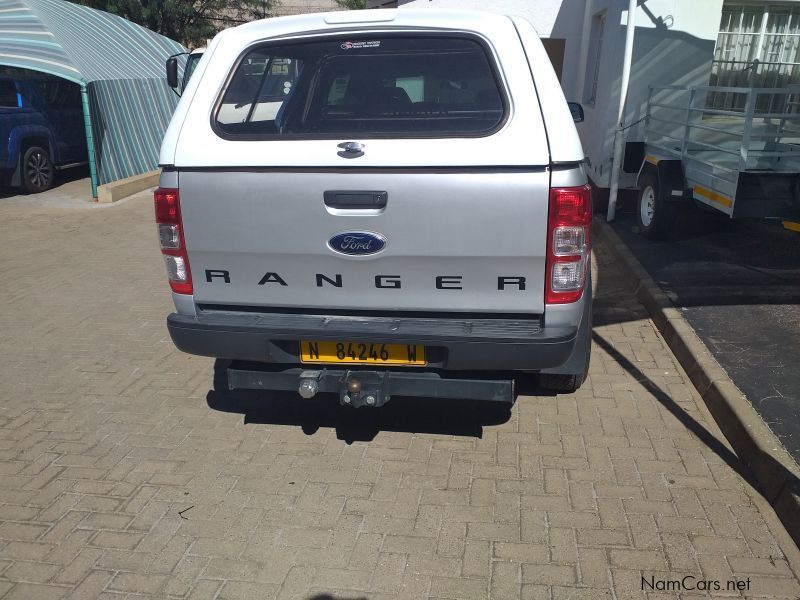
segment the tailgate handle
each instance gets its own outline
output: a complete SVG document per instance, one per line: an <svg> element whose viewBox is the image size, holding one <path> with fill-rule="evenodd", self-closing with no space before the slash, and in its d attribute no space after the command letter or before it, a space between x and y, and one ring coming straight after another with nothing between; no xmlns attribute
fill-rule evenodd
<svg viewBox="0 0 800 600"><path fill-rule="evenodd" d="M345 209L381 209L386 206L388 195L387 191L324 191L324 198L325 205L332 208Z"/></svg>

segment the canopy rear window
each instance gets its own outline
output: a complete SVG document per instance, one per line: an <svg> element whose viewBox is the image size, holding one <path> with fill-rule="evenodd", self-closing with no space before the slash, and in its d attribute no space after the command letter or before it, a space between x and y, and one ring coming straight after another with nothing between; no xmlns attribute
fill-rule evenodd
<svg viewBox="0 0 800 600"><path fill-rule="evenodd" d="M257 47L243 56L224 89L213 119L214 128L222 137L251 139L294 138L331 138L355 135L362 137L469 137L487 135L499 128L506 116L506 101L492 61L482 43L467 37L405 35L334 39Z"/></svg>

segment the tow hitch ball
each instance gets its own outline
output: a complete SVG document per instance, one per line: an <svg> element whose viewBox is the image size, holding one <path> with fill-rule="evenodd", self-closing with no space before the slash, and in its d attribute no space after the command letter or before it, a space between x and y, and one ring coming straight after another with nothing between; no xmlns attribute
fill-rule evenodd
<svg viewBox="0 0 800 600"><path fill-rule="evenodd" d="M384 377L383 373L365 372L348 372L343 378L340 385L340 401L342 405L358 408L363 406L372 407L379 407L389 401L390 397L384 393Z"/></svg>
<svg viewBox="0 0 800 600"><path fill-rule="evenodd" d="M341 405L356 408L365 407L379 407L390 401L390 396L385 393L385 374L379 372L357 371L347 371L340 378L338 388ZM309 399L315 396L319 390L319 382L324 373L318 371L305 371L300 374L298 392L301 397Z"/></svg>
<svg viewBox="0 0 800 600"><path fill-rule="evenodd" d="M387 374L383 372L363 371L348 371L342 379L340 385L340 404L357 408L364 406L369 407L381 407L391 399L387 391Z"/></svg>

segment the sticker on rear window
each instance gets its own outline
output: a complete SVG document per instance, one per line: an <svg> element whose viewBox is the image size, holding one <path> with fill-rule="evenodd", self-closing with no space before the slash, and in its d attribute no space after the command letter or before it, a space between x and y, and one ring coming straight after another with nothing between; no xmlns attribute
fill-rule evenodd
<svg viewBox="0 0 800 600"><path fill-rule="evenodd" d="M375 48L379 47L381 43L379 40L374 40L370 41L358 41L352 42L348 41L341 44L341 48L345 50L352 49Z"/></svg>

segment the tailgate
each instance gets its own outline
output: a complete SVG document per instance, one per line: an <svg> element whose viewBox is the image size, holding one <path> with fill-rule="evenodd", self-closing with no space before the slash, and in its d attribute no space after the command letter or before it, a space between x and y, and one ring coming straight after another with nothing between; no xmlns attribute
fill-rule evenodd
<svg viewBox="0 0 800 600"><path fill-rule="evenodd" d="M266 307L392 311L397 310L542 313L549 185L547 170L498 170L494 169L425 172L311 172L193 171L180 173L181 203L189 261L193 278L196 303ZM384 237L386 246L374 255L349 256L330 248L331 239L344 232L366 232ZM332 190L385 192L386 206L379 209L346 209L327 206L323 195Z"/></svg>

